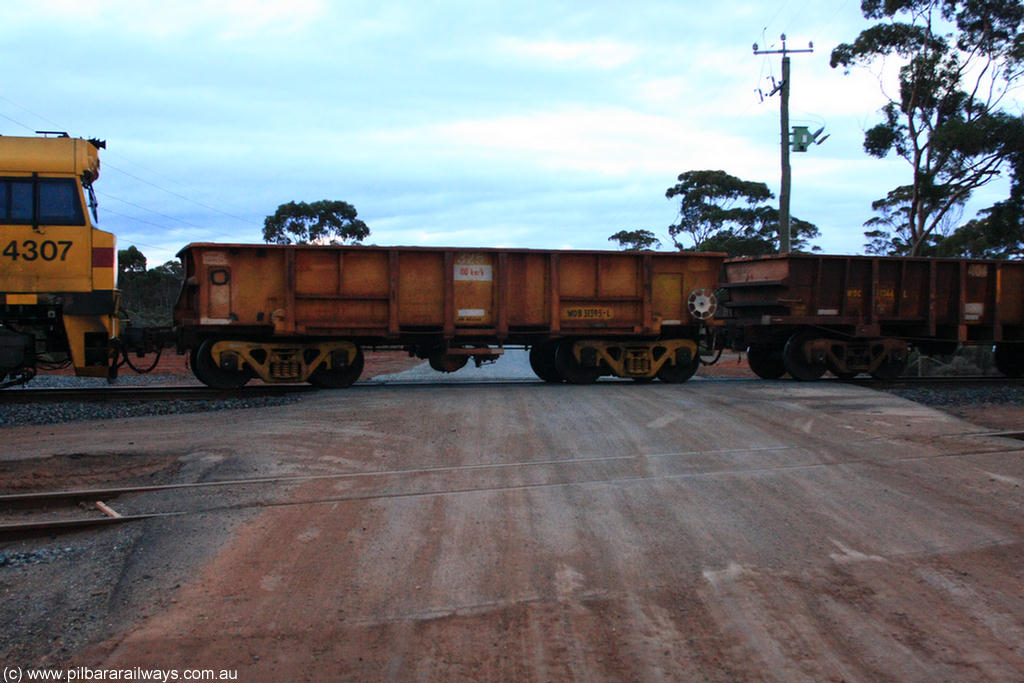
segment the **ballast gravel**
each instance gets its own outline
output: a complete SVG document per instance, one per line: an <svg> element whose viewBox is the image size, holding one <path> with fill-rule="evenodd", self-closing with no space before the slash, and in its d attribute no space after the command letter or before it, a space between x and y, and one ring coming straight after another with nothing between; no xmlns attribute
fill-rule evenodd
<svg viewBox="0 0 1024 683"><path fill-rule="evenodd" d="M954 408L982 404L1007 404L1024 405L1024 386L1015 384L997 385L975 385L967 384L962 386L952 385L941 386L884 389L890 393L924 405L941 408Z"/></svg>
<svg viewBox="0 0 1024 683"><path fill-rule="evenodd" d="M0 404L0 428L23 425L42 425L78 421L193 413L220 410L230 410L281 406L301 399L297 394L288 396L214 399L208 400L156 400L144 402L47 402L16 404ZM95 388L107 385L106 379L43 375L32 380L30 386L37 389L84 388ZM155 375L140 375L120 378L117 384L130 385L148 385L167 384L167 378ZM17 386L3 391L20 391Z"/></svg>
<svg viewBox="0 0 1024 683"><path fill-rule="evenodd" d="M55 403L35 403L8 405L0 405L0 427L23 425L43 425L88 420L98 420L148 416L182 414L211 411L270 407L283 405L299 400L298 396L240 398L187 401L173 400L157 400L146 402L115 403L79 402Z"/></svg>
<svg viewBox="0 0 1024 683"><path fill-rule="evenodd" d="M75 548L70 546L57 546L31 550L8 552L0 552L0 567L17 567L27 565L34 565L51 562L61 557L75 552Z"/></svg>
<svg viewBox="0 0 1024 683"><path fill-rule="evenodd" d="M21 425L41 425L75 421L110 419L279 406L302 400L301 394L277 397L236 398L194 401L159 400L143 403L130 402L105 404L97 402L44 403L0 405L0 428ZM877 388L924 405L950 410L986 404L1024 405L1024 386L1014 384L998 385L968 384L936 386ZM535 379L525 351L509 349L497 362L474 367L472 363L456 373L440 374L423 364L401 372L375 376L368 384L387 384L401 382L479 382ZM99 378L82 378L54 375L41 375L30 382L33 388L101 387L107 381ZM119 384L145 385L167 383L167 377L158 375L125 375L117 380Z"/></svg>

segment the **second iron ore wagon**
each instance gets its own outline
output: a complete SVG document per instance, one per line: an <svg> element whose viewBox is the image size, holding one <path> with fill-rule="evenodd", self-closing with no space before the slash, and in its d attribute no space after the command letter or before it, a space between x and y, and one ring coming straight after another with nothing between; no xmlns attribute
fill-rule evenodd
<svg viewBox="0 0 1024 683"><path fill-rule="evenodd" d="M892 379L905 371L911 347L926 354L954 352L961 344L994 346L994 363L1005 376L1018 377L1024 374L1024 262L984 260L794 254L729 260L725 263L729 338L734 348L746 348L751 369L762 378L775 379L787 373L796 379L813 381L829 370L841 378L866 372L880 379Z"/></svg>

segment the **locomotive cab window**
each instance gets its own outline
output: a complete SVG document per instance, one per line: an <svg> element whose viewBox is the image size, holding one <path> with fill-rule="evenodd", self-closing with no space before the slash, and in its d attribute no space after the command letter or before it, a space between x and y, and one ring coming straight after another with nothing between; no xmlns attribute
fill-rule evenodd
<svg viewBox="0 0 1024 683"><path fill-rule="evenodd" d="M85 221L77 184L74 179L54 179L9 178L0 180L0 221L13 224L84 225Z"/></svg>
<svg viewBox="0 0 1024 683"><path fill-rule="evenodd" d="M0 180L0 220L10 223L27 223L32 221L33 189L31 180Z"/></svg>
<svg viewBox="0 0 1024 683"><path fill-rule="evenodd" d="M58 225L79 225L84 224L79 192L76 183L72 180L48 180L39 180L39 188L37 211L38 222L43 224Z"/></svg>

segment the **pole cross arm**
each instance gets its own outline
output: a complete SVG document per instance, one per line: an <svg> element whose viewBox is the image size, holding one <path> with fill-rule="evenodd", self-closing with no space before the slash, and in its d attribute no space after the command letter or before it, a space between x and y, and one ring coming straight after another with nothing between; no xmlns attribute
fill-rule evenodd
<svg viewBox="0 0 1024 683"><path fill-rule="evenodd" d="M789 49L786 45L786 36L781 34L782 48L777 50L760 50L758 44L753 45L754 55L782 54L782 80L775 89L780 93L781 180L779 214L779 253L788 254L791 250L790 201L791 187L790 148L789 104L790 82L790 54L813 52L813 42L805 49ZM803 129L808 138L807 145L814 140L805 126ZM794 141L794 151L806 151L806 146L802 149L797 148Z"/></svg>

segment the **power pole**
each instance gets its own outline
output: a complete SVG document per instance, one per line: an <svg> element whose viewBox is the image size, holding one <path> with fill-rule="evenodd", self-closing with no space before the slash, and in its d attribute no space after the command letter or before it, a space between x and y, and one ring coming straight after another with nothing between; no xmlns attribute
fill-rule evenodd
<svg viewBox="0 0 1024 683"><path fill-rule="evenodd" d="M779 91L781 103L780 123L781 139L781 180L779 218L780 253L786 254L790 253L791 232L790 227L790 205L791 183L789 113L790 73L790 61L789 54L813 52L813 43L809 43L809 49L786 49L786 34L782 34L782 50L759 50L759 46L755 43L753 49L755 55L782 54L782 80L769 95L770 96Z"/></svg>

